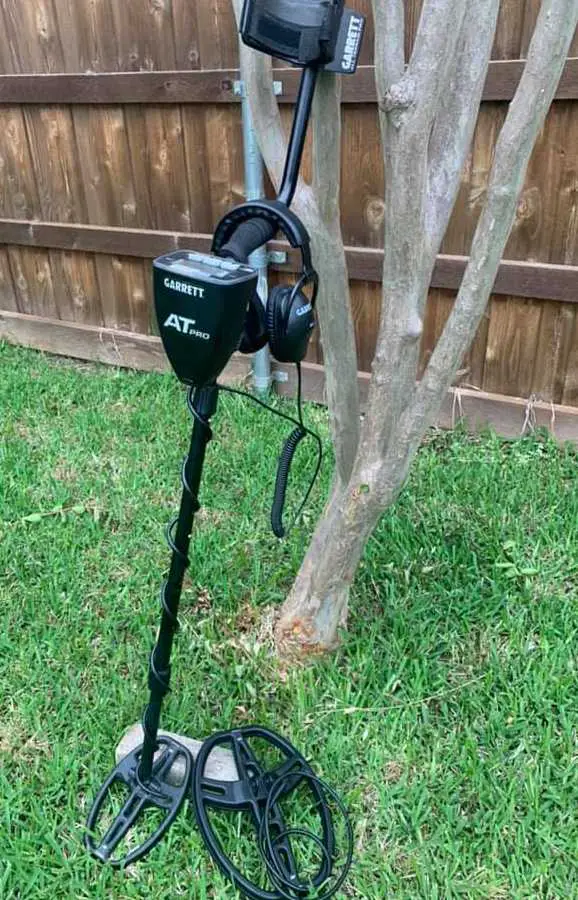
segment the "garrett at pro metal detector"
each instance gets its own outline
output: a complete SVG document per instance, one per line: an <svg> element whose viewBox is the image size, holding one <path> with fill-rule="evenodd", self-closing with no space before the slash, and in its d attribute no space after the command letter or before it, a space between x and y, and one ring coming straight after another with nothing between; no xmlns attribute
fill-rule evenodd
<svg viewBox="0 0 578 900"><path fill-rule="evenodd" d="M145 857L167 833L187 798L191 801L205 845L221 871L244 896L257 900L326 900L342 888L353 859L353 831L340 797L318 777L303 756L280 735L257 726L219 733L205 742L197 761L179 741L158 736L162 704L170 688L171 657L195 514L200 508L198 499L207 444L212 438L210 422L217 409L219 389L217 380L235 351L253 352L268 342L276 359L301 364L313 327L318 278L312 264L309 233L289 208L297 183L316 80L321 67L345 73L355 71L364 27L363 17L345 10L340 0L245 0L241 29L242 39L251 46L304 67L284 176L277 200L246 203L226 215L216 228L212 254L182 251L167 254L154 261L155 307L164 348L178 378L189 387L189 408L195 421L189 451L182 470L183 491L179 516L168 528L167 537L172 553L170 571L161 591L162 618L157 642L151 654L149 678L150 699L143 718L144 743L120 762L103 784L89 813L85 843L92 856L119 869ZM249 254L281 232L301 254L303 272L295 283L273 289L265 313L256 294L257 274L247 263ZM214 810L250 816L262 864L260 876L250 877L226 850L211 818ZM283 535L282 515L289 468L298 445L306 434L299 402L299 419L281 457L272 520L275 534ZM231 748L238 775L236 782L219 782L206 777L207 763L214 748ZM175 783L175 763L179 763L183 776ZM119 803L112 789L120 789L124 796ZM311 819L318 822L317 830L308 830Z"/></svg>

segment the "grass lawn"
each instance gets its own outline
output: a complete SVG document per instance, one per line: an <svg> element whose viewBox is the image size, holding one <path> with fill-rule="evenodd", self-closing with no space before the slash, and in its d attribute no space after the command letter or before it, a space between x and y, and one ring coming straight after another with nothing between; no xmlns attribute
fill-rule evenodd
<svg viewBox="0 0 578 900"><path fill-rule="evenodd" d="M164 726L196 737L255 720L287 734L345 796L355 821L357 862L345 896L363 898L578 898L578 455L539 437L506 444L494 436L433 435L422 449L406 489L371 541L355 587L350 628L337 655L303 671L281 671L271 654L268 623L291 583L324 492L318 488L304 525L282 544L269 533L268 515L277 458L287 427L238 398L223 397L208 462L175 659L174 692L167 701ZM0 345L0 898L64 898L235 898L235 892L215 871L187 814L181 815L167 842L126 875L104 870L87 857L80 842L88 802L112 765L114 746L126 728L139 719L146 700L146 660L158 622L158 590L169 559L162 531L178 506L180 465L191 429L183 394L174 377L135 374L69 363ZM327 434L323 410L307 408L307 419ZM297 468L303 484L312 459L304 450Z"/></svg>

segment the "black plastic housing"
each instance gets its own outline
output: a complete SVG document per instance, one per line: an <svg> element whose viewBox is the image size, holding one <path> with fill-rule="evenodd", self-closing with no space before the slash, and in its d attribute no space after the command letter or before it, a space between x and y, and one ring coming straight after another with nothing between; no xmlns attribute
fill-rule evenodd
<svg viewBox="0 0 578 900"><path fill-rule="evenodd" d="M155 260L153 264L155 306L161 339L170 362L180 380L191 386L203 387L214 382L222 372L239 345L250 299L257 288L258 273L249 266L230 259L223 259L212 255L186 251L176 251Z"/></svg>
<svg viewBox="0 0 578 900"><path fill-rule="evenodd" d="M344 0L245 0L240 30L244 42L257 50L301 66L329 63L333 61L343 13Z"/></svg>

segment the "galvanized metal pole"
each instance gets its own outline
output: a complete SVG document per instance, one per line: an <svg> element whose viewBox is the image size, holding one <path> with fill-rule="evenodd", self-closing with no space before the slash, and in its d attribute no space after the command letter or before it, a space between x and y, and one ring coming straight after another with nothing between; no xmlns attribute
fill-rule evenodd
<svg viewBox="0 0 578 900"><path fill-rule="evenodd" d="M252 121L249 103L245 89L245 85L241 82L239 87L242 98L242 110L246 199L250 201L264 198L264 176L263 163ZM272 382L271 359L268 347L266 347L254 355L253 370L254 386L257 393L264 395L270 390ZM262 247L250 256L250 264L259 272L258 293L265 306L268 298L268 255L266 247Z"/></svg>

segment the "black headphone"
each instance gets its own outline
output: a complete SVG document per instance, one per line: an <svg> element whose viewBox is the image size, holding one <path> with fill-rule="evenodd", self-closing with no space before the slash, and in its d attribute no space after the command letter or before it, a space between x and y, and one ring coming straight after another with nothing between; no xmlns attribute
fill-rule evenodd
<svg viewBox="0 0 578 900"><path fill-rule="evenodd" d="M318 276L312 264L309 234L300 219L284 204L277 201L259 200L238 207L222 219L215 233L212 249L217 255L233 257L239 261L246 261L248 254L281 232L287 239L292 247L301 250L302 274L295 285L279 285L272 289L265 308L257 292L251 297L239 350L246 354L256 353L268 343L275 359L280 362L299 363L304 359L315 324L314 308L318 292ZM308 297L304 290L308 285L312 285L312 296Z"/></svg>

